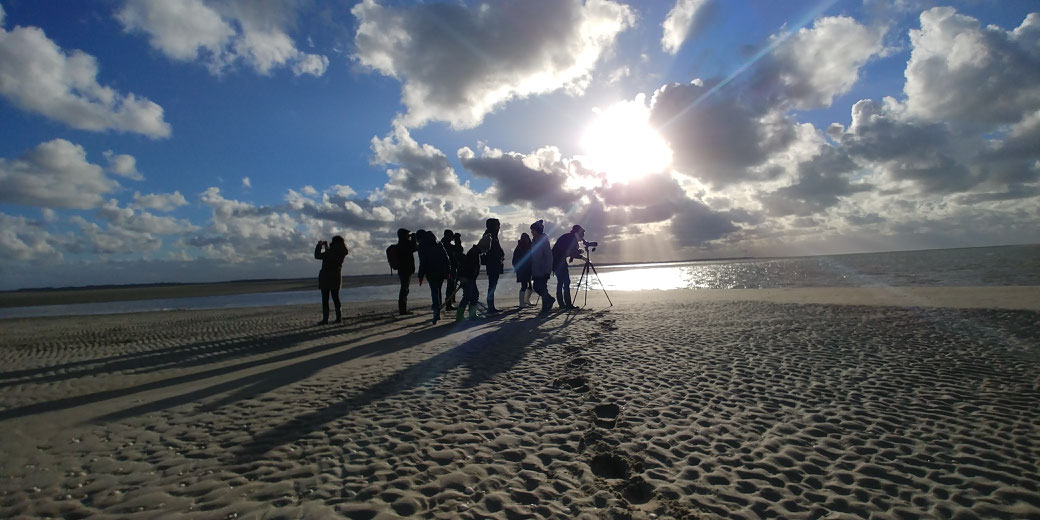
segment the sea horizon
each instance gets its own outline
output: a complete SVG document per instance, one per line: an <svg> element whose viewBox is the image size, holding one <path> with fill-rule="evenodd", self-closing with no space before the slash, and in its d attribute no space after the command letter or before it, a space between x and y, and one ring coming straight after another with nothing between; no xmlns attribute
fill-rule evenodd
<svg viewBox="0 0 1040 520"><path fill-rule="evenodd" d="M748 261L760 261L830 257L842 257L885 254L909 253L935 251L949 251L1040 246L1040 243L1023 243L1021 244L1009 244L939 248L907 249L888 250L848 253L797 255L736 256L713 258L699 258L675 260L656 260L625 262L594 262L595 267L603 269L638 266L642 267L697 263ZM96 284L61 286L23 287L25 288L0 290L0 295L11 293L93 290L100 290L116 288L139 288L206 285L287 282L297 282L308 283L314 280L313 276L306 277L272 278L249 278L208 281L169 281L116 284ZM382 273L362 273L343 275L344 281L370 278L375 279L386 278L388 284L397 284L396 273L384 272ZM575 263L570 266L571 270L580 269L582 265ZM512 267L506 264L505 273L513 273Z"/></svg>

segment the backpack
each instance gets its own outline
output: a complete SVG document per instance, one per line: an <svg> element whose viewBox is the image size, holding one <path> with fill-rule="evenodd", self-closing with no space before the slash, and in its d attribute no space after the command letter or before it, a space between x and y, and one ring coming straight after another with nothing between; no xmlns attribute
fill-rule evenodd
<svg viewBox="0 0 1040 520"><path fill-rule="evenodd" d="M398 253L398 244L392 244L386 248L386 252L387 260L391 270L400 270L401 262Z"/></svg>

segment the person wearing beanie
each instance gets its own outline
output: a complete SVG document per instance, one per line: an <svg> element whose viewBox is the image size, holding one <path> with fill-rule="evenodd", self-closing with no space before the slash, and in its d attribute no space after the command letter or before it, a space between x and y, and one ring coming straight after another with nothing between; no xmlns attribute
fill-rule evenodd
<svg viewBox="0 0 1040 520"><path fill-rule="evenodd" d="M584 236L584 229L579 225L573 225L571 231L560 236L552 247L553 265L553 272L557 279L557 299L562 309L573 309L570 292L569 262L575 259L584 260L578 246Z"/></svg>
<svg viewBox="0 0 1040 520"><path fill-rule="evenodd" d="M539 220L530 226L532 233L532 243L530 257L531 272L534 291L540 296L542 303L540 315L550 312L556 300L550 296L547 287L548 280L552 271L553 257L548 238L545 234L543 221Z"/></svg>
<svg viewBox="0 0 1040 520"><path fill-rule="evenodd" d="M495 306L495 294L499 277L504 271L504 258L505 254L499 242L500 221L495 218L488 218L486 222L486 230L483 236L490 239L490 244L483 257L483 263L486 267L486 272L488 277L487 310L490 313L496 313L500 311Z"/></svg>
<svg viewBox="0 0 1040 520"><path fill-rule="evenodd" d="M476 312L479 299L479 292L476 281L480 273L480 257L490 249L490 238L484 235L477 244L471 247L462 260L459 271L459 281L462 287L463 295L456 312L456 320L462 320L468 308L470 319L478 319Z"/></svg>

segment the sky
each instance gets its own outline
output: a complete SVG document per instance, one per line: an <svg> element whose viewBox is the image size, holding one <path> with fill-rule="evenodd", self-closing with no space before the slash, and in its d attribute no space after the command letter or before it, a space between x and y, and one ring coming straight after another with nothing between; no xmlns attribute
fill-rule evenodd
<svg viewBox="0 0 1040 520"><path fill-rule="evenodd" d="M459 231L467 247L478 239L488 217L500 218L506 251L539 218L553 238L579 223L599 246L592 259L598 263L760 256L793 256L1040 242L1040 1L975 0L963 2L762 0L425 2L282 0L0 0L0 289L316 276L315 243L341 234L350 248L343 274L389 273L384 252L399 228Z"/></svg>

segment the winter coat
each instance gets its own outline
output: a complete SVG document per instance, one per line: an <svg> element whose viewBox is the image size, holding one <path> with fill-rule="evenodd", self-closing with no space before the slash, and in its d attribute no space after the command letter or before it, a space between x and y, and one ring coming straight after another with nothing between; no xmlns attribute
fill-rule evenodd
<svg viewBox="0 0 1040 520"><path fill-rule="evenodd" d="M502 274L504 270L503 266L505 255L504 251L500 244L497 234L488 232L485 236L491 236L491 244L488 252L484 254L484 265L486 265L488 274Z"/></svg>
<svg viewBox="0 0 1040 520"><path fill-rule="evenodd" d="M322 260L322 266L318 276L319 290L340 290L342 283L342 264L349 251L344 247L337 247L334 245L322 252L322 243L316 244L314 255L316 259Z"/></svg>
<svg viewBox="0 0 1040 520"><path fill-rule="evenodd" d="M530 261L531 271L533 278L548 277L552 271L553 261L553 255L549 245L548 237L543 234L534 239Z"/></svg>
<svg viewBox="0 0 1040 520"><path fill-rule="evenodd" d="M480 264L481 250L474 244L462 259L459 271L459 278L462 279L475 280L479 277L480 271Z"/></svg>
<svg viewBox="0 0 1040 520"><path fill-rule="evenodd" d="M518 244L513 252L512 259L512 263L518 282L524 282L529 281L532 277L531 261L530 256L531 248L531 244Z"/></svg>
<svg viewBox="0 0 1040 520"><path fill-rule="evenodd" d="M397 244L397 254L400 262L398 272L403 275L412 275L415 271L415 260L413 254L417 249L416 242L409 240L399 240Z"/></svg>
<svg viewBox="0 0 1040 520"><path fill-rule="evenodd" d="M552 248L553 269L554 271L567 268L569 260L577 257L581 254L578 248L578 238L572 233L569 232L560 236Z"/></svg>
<svg viewBox="0 0 1040 520"><path fill-rule="evenodd" d="M441 244L434 240L429 240L419 244L418 249L419 265L418 276L433 279L442 280L446 278L450 272L450 262L447 254Z"/></svg>

